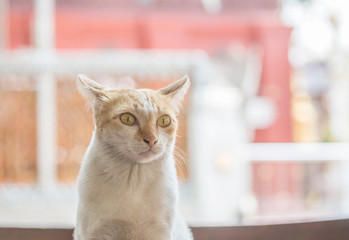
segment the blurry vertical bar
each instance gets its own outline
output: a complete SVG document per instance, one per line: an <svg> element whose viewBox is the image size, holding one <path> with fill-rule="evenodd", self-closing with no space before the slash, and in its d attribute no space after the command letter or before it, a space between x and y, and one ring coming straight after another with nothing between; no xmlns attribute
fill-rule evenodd
<svg viewBox="0 0 349 240"><path fill-rule="evenodd" d="M0 0L0 51L5 50L7 46L8 42L8 20L8 0Z"/></svg>
<svg viewBox="0 0 349 240"><path fill-rule="evenodd" d="M38 159L37 167L38 173L38 183L42 190L47 190L55 188L56 178L56 86L54 76L43 67L50 61L54 49L55 27L55 0L35 0L35 43L36 51L41 63L39 73L37 77L37 115Z"/></svg>
<svg viewBox="0 0 349 240"><path fill-rule="evenodd" d="M35 0L35 45L36 49L40 51L44 50L44 51L48 52L53 50L55 46L55 0Z"/></svg>
<svg viewBox="0 0 349 240"><path fill-rule="evenodd" d="M55 187L56 177L56 98L55 100L56 90L55 81L53 77L50 73L45 74L38 75L37 90L37 115L38 157L37 169L38 175L38 185L44 189L49 189Z"/></svg>

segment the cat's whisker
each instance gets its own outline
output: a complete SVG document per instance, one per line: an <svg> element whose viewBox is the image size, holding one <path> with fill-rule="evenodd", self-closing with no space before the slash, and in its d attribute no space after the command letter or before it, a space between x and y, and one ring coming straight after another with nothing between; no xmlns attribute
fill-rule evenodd
<svg viewBox="0 0 349 240"><path fill-rule="evenodd" d="M174 152L174 155L177 157L176 166L180 169L182 174L186 174L186 173L190 174L190 164L187 154L180 148L178 146Z"/></svg>

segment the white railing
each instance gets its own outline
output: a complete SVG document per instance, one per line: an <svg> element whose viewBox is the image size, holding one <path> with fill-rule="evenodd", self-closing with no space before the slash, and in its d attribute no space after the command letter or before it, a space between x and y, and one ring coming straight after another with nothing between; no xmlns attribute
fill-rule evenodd
<svg viewBox="0 0 349 240"><path fill-rule="evenodd" d="M185 193L189 191L189 197L183 196L184 208L190 208L192 222L212 222L221 218L226 219L231 218L233 212L238 213L241 198L252 192L251 187L251 179L250 162L291 161L313 162L326 161L340 161L342 166L340 175L343 183L343 211L349 213L348 175L349 143L248 143L248 129L244 128L240 114L241 102L239 90L229 87L224 87L225 100L230 101L223 106L219 104L220 100L216 99L210 104L211 95L207 96L214 86L215 70L208 56L200 51L149 51L125 50L103 53L90 51L82 52L23 52L5 53L0 56L0 73L3 77L8 74L35 75L38 94L37 102L38 110L37 124L38 162L38 183L36 187L28 189L23 193L40 198L48 204L46 210L38 213L37 223L43 222L50 223L47 213L52 215L51 222L57 223L58 216L50 213L50 209L55 209L57 204L50 195L58 196L60 192L74 192L75 188L67 188L57 183L56 176L56 119L55 86L56 77L62 74L71 76L73 82L77 73L83 73L87 74L109 72L127 75L135 75L146 77L158 77L185 74L191 74L193 83L188 120L188 128L189 156L191 163L191 178L184 188ZM66 194L65 202L73 201L68 204L60 207L67 213L75 212L76 194ZM28 205L28 197L23 197L22 207L27 205L27 210L22 209L17 212L18 221L22 212L31 210L35 201ZM18 192L18 186L7 186L1 193L14 196L12 192ZM211 128L218 122L225 118L225 128ZM73 225L74 218L69 218L71 222L62 216L61 221ZM221 155L218 163L212 160L216 155ZM220 204L218 209L216 199L224 199ZM16 212L11 211L11 216L16 216ZM7 209L3 213L3 217L9 206L2 206ZM0 224L4 223L5 219L0 219ZM219 189L215 186L224 186Z"/></svg>
<svg viewBox="0 0 349 240"><path fill-rule="evenodd" d="M210 102L212 97L210 93L214 85L215 75L215 70L208 56L200 51L149 51L127 50L104 53L90 51L82 52L23 52L5 53L0 56L0 74L4 76L15 73L23 75L35 75L38 93L37 104L38 108L37 127L38 159L37 163L38 179L37 187L33 191L44 199L49 199L49 193L58 192L63 188L56 181L56 128L55 77L62 74L71 76L73 82L77 73L83 73L87 74L109 72L127 75L149 76L158 77L185 74L191 74L193 83L188 120L188 128L189 156L191 163L191 177L185 190L190 192L190 200L183 196L184 201L196 203L188 206L194 214L193 221L214 221L227 214L224 219L231 217L231 213L237 213L239 206L239 199L252 192L251 187L251 179L250 162L291 161L313 162L326 161L340 161L343 196L343 212L349 212L348 173L349 143L248 143L248 132L240 116L241 102L239 90L229 87L219 88L224 90L222 95ZM228 103L220 105L220 97L224 98ZM218 210L216 199L223 199ZM220 156L217 163L212 160L216 155ZM223 124L217 125L222 118L226 120ZM226 126L220 129L211 126L221 127ZM229 204L230 210L225 206Z"/></svg>

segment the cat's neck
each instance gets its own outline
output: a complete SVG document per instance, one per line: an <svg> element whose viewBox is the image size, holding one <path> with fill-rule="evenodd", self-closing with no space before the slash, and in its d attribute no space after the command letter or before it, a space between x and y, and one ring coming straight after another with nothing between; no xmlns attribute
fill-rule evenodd
<svg viewBox="0 0 349 240"><path fill-rule="evenodd" d="M115 153L112 146L110 146L94 135L91 140L89 148L85 157L85 163L91 166L86 169L93 169L91 174L102 177L106 181L117 183L125 183L131 185L137 185L140 183L145 184L171 177L176 178L176 174L175 165L173 157L173 150L166 152L161 156L159 158L147 163L136 163Z"/></svg>

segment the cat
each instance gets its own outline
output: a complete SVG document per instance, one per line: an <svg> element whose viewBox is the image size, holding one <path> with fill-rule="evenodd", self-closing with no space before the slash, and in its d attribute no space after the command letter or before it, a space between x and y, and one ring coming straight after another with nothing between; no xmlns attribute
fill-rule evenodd
<svg viewBox="0 0 349 240"><path fill-rule="evenodd" d="M74 236L74 240L192 240L193 236L189 228L177 212L178 184L173 153L178 122L176 117L179 113L181 103L190 85L190 79L186 76L157 91L146 89L111 89L96 82L82 75L77 76L77 85L79 90L93 110L95 127L91 141L82 162L78 178L78 190L79 198L77 220Z"/></svg>

